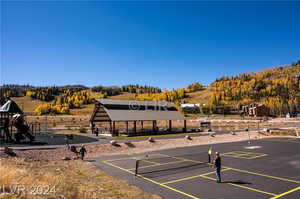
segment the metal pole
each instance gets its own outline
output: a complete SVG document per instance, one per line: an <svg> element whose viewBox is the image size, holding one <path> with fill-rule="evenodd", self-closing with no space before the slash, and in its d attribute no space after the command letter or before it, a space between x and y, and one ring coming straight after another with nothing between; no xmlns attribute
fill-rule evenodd
<svg viewBox="0 0 300 199"><path fill-rule="evenodd" d="M135 177L138 173L139 161L139 160L140 159L136 160L135 174Z"/></svg>
<svg viewBox="0 0 300 199"><path fill-rule="evenodd" d="M45 117L46 122L45 126L45 130L47 133L48 127L47 114Z"/></svg>
<svg viewBox="0 0 300 199"><path fill-rule="evenodd" d="M250 144L250 135L249 130L250 132L249 125L248 123L248 130L247 128L248 136L248 144Z"/></svg>

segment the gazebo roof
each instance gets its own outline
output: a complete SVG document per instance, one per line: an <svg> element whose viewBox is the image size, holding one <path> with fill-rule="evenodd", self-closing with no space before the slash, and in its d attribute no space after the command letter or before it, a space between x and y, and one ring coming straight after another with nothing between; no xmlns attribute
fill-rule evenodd
<svg viewBox="0 0 300 199"><path fill-rule="evenodd" d="M147 101L125 100L101 99L96 100L96 105L90 121L96 122L107 121L143 121L164 120L185 120L185 118L176 108L174 103L163 101Z"/></svg>

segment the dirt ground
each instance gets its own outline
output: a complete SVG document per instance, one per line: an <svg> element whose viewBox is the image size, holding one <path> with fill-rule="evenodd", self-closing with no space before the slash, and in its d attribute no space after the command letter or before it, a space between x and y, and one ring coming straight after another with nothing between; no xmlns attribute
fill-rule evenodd
<svg viewBox="0 0 300 199"><path fill-rule="evenodd" d="M21 158L8 158L10 159L0 160L0 185L0 198L7 199L134 199L138 198L149 199L161 199L161 197L157 195L147 193L137 187L129 185L127 182L108 175L90 162L78 160L70 161L46 161L40 160L38 161Z"/></svg>
<svg viewBox="0 0 300 199"><path fill-rule="evenodd" d="M232 142L236 142L249 139L247 132L240 132L235 135L227 134L223 134L217 135L213 137L209 135L204 136L194 137L190 140L186 139L185 137L173 139L165 139L157 140L153 142L145 141L139 141L127 143L119 143L115 146L109 144L87 145L86 148L88 152L86 157L89 158L94 157L98 157L108 155L127 154L131 154L154 151L163 149L167 149L179 147L201 145L219 143ZM34 160L46 160L51 161L56 160L60 160L65 157L74 158L77 156L65 147L64 148L60 148L48 150L14 150L17 157L19 157ZM273 137L271 136L266 136L255 131L249 132L249 134L251 139L258 139L266 137ZM8 156L2 151L0 151L0 158L7 158Z"/></svg>

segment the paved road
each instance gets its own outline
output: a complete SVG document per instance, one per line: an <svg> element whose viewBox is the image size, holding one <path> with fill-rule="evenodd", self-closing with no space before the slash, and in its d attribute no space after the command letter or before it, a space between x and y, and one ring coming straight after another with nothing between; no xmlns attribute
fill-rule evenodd
<svg viewBox="0 0 300 199"><path fill-rule="evenodd" d="M37 142L35 142L32 144L28 143L18 144L8 144L0 143L0 150L4 150L3 149L5 145L10 147L10 148L23 150L38 149L52 149L56 148L65 147L66 145L66 141L65 136L67 136L63 134L47 133L40 133L42 134L37 134L36 137ZM83 144L87 145L94 144L104 144L109 143L110 139L110 138L103 136L95 137L97 136L90 135L92 136L73 135L73 139L68 139L69 144L76 145L74 146Z"/></svg>
<svg viewBox="0 0 300 199"><path fill-rule="evenodd" d="M129 183L140 187L145 191L161 195L165 198L170 199L186 199L190 198L199 199L238 199L242 198L247 199L300 199L300 139L265 139L254 141L249 145L246 141L241 142L218 144L213 145L213 150L221 152L223 169L222 173L223 183L215 183L214 167L207 163L207 151L209 146L197 146L158 151L146 154L142 154L131 156L116 156L94 159L90 160L102 169L112 175L125 180ZM135 169L136 159L145 158L145 155L149 155L147 159L139 161L139 167L137 176L134 175Z"/></svg>

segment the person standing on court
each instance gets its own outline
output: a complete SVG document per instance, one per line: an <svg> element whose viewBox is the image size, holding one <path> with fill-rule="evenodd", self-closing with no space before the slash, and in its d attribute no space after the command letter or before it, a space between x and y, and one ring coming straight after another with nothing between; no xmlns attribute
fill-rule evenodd
<svg viewBox="0 0 300 199"><path fill-rule="evenodd" d="M215 155L216 155L214 163L215 171L216 169L217 182L220 183L221 183L221 160L219 152L216 152Z"/></svg>
<svg viewBox="0 0 300 199"><path fill-rule="evenodd" d="M82 161L84 158L86 152L87 154L87 150L86 150L84 145L82 145L79 151Z"/></svg>

